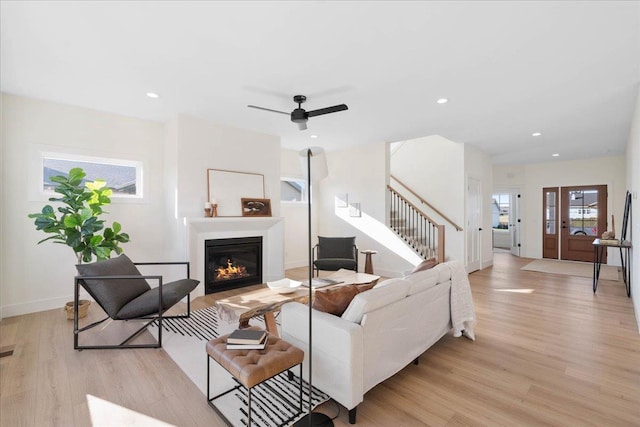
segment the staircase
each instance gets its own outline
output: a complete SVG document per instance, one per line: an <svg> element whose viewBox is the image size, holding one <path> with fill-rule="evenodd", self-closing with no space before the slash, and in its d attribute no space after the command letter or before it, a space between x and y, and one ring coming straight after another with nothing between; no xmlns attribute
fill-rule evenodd
<svg viewBox="0 0 640 427"><path fill-rule="evenodd" d="M391 186L387 186L390 196L390 220L389 226L393 230L418 254L424 259L436 258L438 262L444 262L445 258L445 229L444 225L439 225L429 217L421 210L410 202Z"/></svg>

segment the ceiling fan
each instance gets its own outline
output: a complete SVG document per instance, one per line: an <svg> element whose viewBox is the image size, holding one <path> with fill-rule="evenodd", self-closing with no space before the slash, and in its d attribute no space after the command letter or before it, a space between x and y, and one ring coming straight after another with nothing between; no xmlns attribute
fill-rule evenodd
<svg viewBox="0 0 640 427"><path fill-rule="evenodd" d="M347 105L343 104L333 106L310 111L302 110L301 104L305 102L307 98L303 95L295 95L293 98L294 102L298 104L298 108L294 109L291 113L281 111L252 105L248 105L248 107L283 114L290 115L291 121L298 124L299 130L307 130L307 122L310 117L312 117L346 110L348 109Z"/></svg>

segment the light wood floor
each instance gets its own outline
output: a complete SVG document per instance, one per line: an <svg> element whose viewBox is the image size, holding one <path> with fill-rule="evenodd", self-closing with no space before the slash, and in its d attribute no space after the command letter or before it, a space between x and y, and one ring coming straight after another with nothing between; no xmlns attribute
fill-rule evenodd
<svg viewBox="0 0 640 427"><path fill-rule="evenodd" d="M547 274L520 270L529 260L516 258L504 253L496 253L494 267L472 274L470 278L477 312L476 341L446 336L421 357L419 365L410 365L366 394L364 402L358 407L357 426L547 425L640 426L640 337L631 304L621 283L601 281L597 295L591 292L591 279ZM14 355L0 358L0 426L79 426L130 425L136 417L148 417L139 425L161 425L160 421L179 426L221 426L221 422L207 405L204 397L162 349L77 351L72 350L72 322L66 320L61 309L3 319L0 323L0 349L13 349ZM230 295L226 293L199 298L193 305L195 309L212 304L214 299ZM342 409L335 423L339 426L348 426L346 410ZM338 406L330 402L321 409L332 416L338 412Z"/></svg>

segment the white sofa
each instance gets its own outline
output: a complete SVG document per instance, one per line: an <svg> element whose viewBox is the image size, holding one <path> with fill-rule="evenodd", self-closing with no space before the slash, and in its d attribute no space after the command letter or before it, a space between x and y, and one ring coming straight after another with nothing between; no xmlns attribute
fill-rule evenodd
<svg viewBox="0 0 640 427"><path fill-rule="evenodd" d="M429 270L418 272L401 279L390 279L378 284L372 289L356 295L341 317L314 310L312 316L313 335L312 384L348 409L350 424L355 423L357 405L362 401L366 392L414 361L452 328L450 305L451 276L454 269L452 263L442 263ZM282 339L305 350L305 366L307 362L309 307L299 303L288 303L282 307L281 318ZM308 371L308 364L303 371L306 379Z"/></svg>

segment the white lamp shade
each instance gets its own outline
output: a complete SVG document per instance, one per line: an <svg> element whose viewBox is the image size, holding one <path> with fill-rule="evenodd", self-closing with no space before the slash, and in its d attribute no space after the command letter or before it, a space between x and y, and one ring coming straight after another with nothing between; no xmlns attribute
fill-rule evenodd
<svg viewBox="0 0 640 427"><path fill-rule="evenodd" d="M311 162L310 166L311 172L311 180L314 181L323 179L328 176L328 168L324 149L320 147L311 147L301 150L299 153L301 165L301 168L306 179L307 177L307 156L310 151L311 155Z"/></svg>

